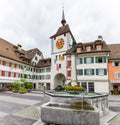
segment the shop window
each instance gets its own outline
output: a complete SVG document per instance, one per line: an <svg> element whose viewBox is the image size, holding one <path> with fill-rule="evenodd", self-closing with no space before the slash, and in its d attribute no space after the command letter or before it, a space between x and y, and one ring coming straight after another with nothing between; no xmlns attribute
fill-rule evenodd
<svg viewBox="0 0 120 125"><path fill-rule="evenodd" d="M88 82L88 86L89 92L94 92L94 83L92 82Z"/></svg>

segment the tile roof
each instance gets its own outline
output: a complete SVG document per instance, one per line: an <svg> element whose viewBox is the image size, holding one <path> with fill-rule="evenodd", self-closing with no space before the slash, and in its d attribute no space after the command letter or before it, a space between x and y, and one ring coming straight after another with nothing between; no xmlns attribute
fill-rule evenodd
<svg viewBox="0 0 120 125"><path fill-rule="evenodd" d="M0 56L4 57L17 61L21 62L21 61L17 55L15 54L14 50L13 46L14 48L14 45L7 41L1 38L0 39Z"/></svg>
<svg viewBox="0 0 120 125"><path fill-rule="evenodd" d="M108 46L111 51L109 57L109 59L116 60L120 60L120 44L109 44Z"/></svg>
<svg viewBox="0 0 120 125"><path fill-rule="evenodd" d="M26 52L26 56L30 59L32 59L35 55L37 52L41 54L39 55L42 55L42 53L39 49L35 48L34 49L28 50Z"/></svg>
<svg viewBox="0 0 120 125"><path fill-rule="evenodd" d="M40 60L39 61L37 66L39 67L39 68L51 66L51 58L45 58Z"/></svg>
<svg viewBox="0 0 120 125"><path fill-rule="evenodd" d="M49 38L53 38L56 37L65 33L69 33L68 32L72 35L73 38L73 36L70 29L68 24L67 24L63 26L62 26L57 30L56 34L55 34Z"/></svg>
<svg viewBox="0 0 120 125"><path fill-rule="evenodd" d="M11 59L12 60L14 60L22 63L25 64L31 65L31 60L37 52L40 54L42 54L40 50L38 49L37 48L26 51L21 48L22 46L18 44L17 46L12 44L12 43L9 42L1 38L0 39L0 56Z"/></svg>
<svg viewBox="0 0 120 125"><path fill-rule="evenodd" d="M82 48L82 51L79 53L76 54L92 53L103 52L110 52L110 50L105 42L106 41L97 40L93 42L81 43L83 42L77 43L77 48ZM67 55L71 54L72 50L72 48L70 48L70 49L66 51L65 55ZM96 45L102 45L102 50L98 50L96 49ZM85 47L87 46L91 46L91 51L87 52L89 51L86 51Z"/></svg>

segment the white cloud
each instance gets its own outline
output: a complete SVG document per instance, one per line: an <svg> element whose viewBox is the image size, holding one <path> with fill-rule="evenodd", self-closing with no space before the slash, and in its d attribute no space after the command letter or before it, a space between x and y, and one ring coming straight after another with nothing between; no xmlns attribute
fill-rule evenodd
<svg viewBox="0 0 120 125"><path fill-rule="evenodd" d="M20 43L23 47L23 48L27 50L28 49L37 48L41 50L45 56L46 57L50 56L51 50L51 42L49 38L49 37L53 35L61 25L60 23L62 14L62 3L64 3L65 9L65 15L67 23L70 25L71 30L77 41L78 42L82 41L83 42L88 42L93 41L98 38L96 37L99 35L103 35L104 39L107 43L119 43L120 35L120 6L119 8L120 3L119 0L74 0L76 1L70 0L60 0L58 1L52 0L0 0L0 37L1 37L13 43L13 44L17 44Z"/></svg>

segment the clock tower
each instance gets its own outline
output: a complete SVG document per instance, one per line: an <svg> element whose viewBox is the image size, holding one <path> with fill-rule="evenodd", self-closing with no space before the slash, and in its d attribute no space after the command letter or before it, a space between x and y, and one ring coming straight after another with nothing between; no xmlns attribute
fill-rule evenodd
<svg viewBox="0 0 120 125"><path fill-rule="evenodd" d="M62 11L62 18L61 22L62 26L58 28L57 32L52 36L50 37L51 39L51 89L53 89L59 85L64 86L66 81L66 56L64 56L64 55L69 48L70 50L70 46L72 43L73 36L70 29L68 24L66 24L66 22L64 12L64 8Z"/></svg>

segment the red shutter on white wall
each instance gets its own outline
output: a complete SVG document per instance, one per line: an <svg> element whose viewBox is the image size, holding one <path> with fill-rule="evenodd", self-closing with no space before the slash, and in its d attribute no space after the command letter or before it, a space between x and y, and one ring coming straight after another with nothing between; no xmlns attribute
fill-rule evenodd
<svg viewBox="0 0 120 125"><path fill-rule="evenodd" d="M67 73L67 77L71 77L71 70L68 70Z"/></svg>
<svg viewBox="0 0 120 125"><path fill-rule="evenodd" d="M6 61L2 61L2 65L6 65Z"/></svg>
<svg viewBox="0 0 120 125"><path fill-rule="evenodd" d="M5 76L5 71L2 71L1 74L1 76Z"/></svg>
<svg viewBox="0 0 120 125"><path fill-rule="evenodd" d="M71 66L71 60L70 60L68 61L67 62L67 67Z"/></svg>

